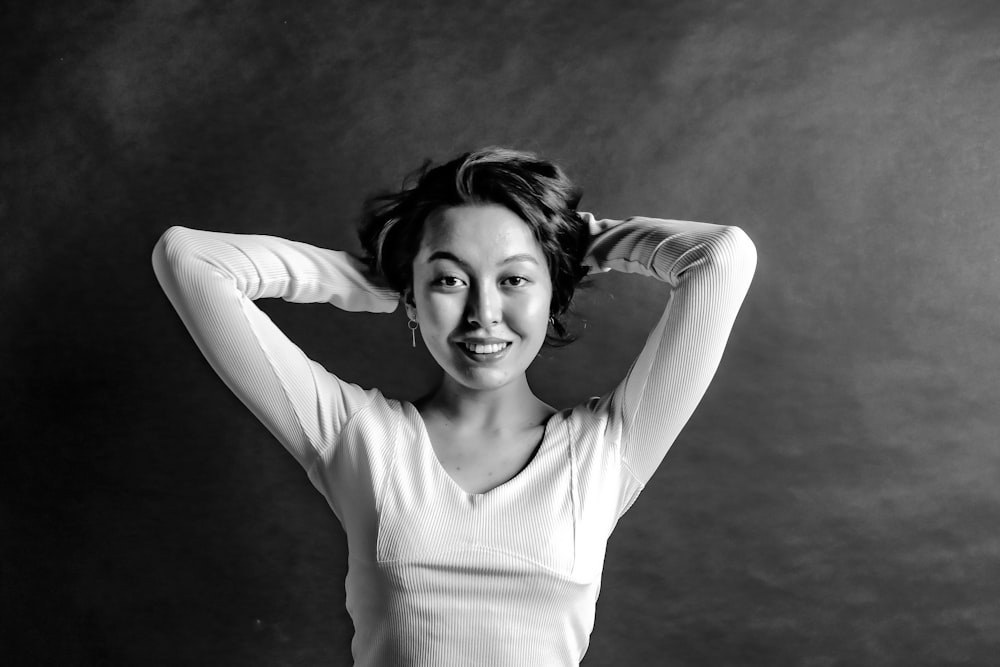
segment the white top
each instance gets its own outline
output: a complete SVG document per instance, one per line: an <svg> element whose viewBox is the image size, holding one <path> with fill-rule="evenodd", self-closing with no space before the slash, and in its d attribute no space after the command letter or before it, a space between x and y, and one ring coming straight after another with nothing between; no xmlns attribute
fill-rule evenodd
<svg viewBox="0 0 1000 667"><path fill-rule="evenodd" d="M273 237L204 232L173 226L154 248L154 267L162 286L214 370L299 462L340 519L348 538L347 606L356 627L352 648L356 666L577 666L588 648L608 537L622 514L631 506L702 397L718 365L733 322L751 280L757 258L753 244L738 227L645 218L594 222L601 229L588 254L597 266L655 277L673 286L664 313L626 377L608 394L551 416L535 458L514 478L483 494L466 494L438 463L423 422L414 406L342 381L308 358L252 301L275 296L297 303L326 302L350 311L391 312L398 304L397 294L371 285L361 262L350 255Z"/></svg>

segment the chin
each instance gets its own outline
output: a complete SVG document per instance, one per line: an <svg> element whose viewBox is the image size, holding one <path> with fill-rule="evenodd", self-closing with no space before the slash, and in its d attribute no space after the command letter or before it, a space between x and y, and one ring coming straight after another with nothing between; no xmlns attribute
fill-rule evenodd
<svg viewBox="0 0 1000 667"><path fill-rule="evenodd" d="M478 365L463 358L452 358L447 365L441 364L446 373L458 384L472 391L487 391L499 389L523 377L527 369L527 364L521 364L509 359L505 363Z"/></svg>
<svg viewBox="0 0 1000 667"><path fill-rule="evenodd" d="M447 372L457 383L473 391L488 391L502 388L517 378L519 374L498 369L484 369L452 368Z"/></svg>

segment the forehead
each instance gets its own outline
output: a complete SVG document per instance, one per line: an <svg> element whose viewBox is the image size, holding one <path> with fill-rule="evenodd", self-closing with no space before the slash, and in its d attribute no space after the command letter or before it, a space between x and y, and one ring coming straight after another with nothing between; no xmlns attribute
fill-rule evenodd
<svg viewBox="0 0 1000 667"><path fill-rule="evenodd" d="M529 226L517 215L505 207L491 204L481 205L466 205L441 209L430 216L425 223L419 255L425 256L438 251L446 250L467 261L481 260L491 262L513 255L527 253L544 263L544 255Z"/></svg>

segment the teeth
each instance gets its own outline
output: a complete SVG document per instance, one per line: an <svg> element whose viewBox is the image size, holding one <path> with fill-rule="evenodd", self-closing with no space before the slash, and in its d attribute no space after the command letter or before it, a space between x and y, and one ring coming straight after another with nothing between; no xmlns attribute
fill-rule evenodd
<svg viewBox="0 0 1000 667"><path fill-rule="evenodd" d="M472 352L478 354L490 354L498 352L504 349L507 345L506 343L500 344L473 344L465 343L465 347Z"/></svg>

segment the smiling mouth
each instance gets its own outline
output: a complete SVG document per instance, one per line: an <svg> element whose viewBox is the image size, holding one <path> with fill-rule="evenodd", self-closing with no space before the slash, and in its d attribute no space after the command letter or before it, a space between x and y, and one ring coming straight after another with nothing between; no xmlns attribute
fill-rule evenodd
<svg viewBox="0 0 1000 667"><path fill-rule="evenodd" d="M509 348L511 343L507 342L505 343L491 343L487 344L471 343L457 343L458 348L464 352L469 357L476 360L492 360L501 357Z"/></svg>

